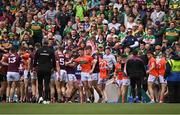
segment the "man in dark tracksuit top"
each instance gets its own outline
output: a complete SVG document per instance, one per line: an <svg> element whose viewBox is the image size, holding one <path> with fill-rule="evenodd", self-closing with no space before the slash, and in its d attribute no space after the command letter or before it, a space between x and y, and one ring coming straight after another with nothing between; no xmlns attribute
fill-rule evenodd
<svg viewBox="0 0 180 115"><path fill-rule="evenodd" d="M127 59L126 67L126 71L128 76L129 76L131 84L131 90L134 101L135 103L136 97L135 88L137 84L137 92L139 100L141 101L141 89L142 81L146 74L145 67L143 62L142 59L141 59L137 56L138 52L135 50L133 51L133 55L128 61Z"/></svg>
<svg viewBox="0 0 180 115"><path fill-rule="evenodd" d="M38 69L37 70L38 84L39 100L38 104L39 103L42 103L43 100L45 101L43 103L47 103L47 102L49 99L49 94L50 96L49 90L50 92L49 84L50 82L51 72L54 68L55 70L56 65L55 58L54 50L51 50L53 49L48 47L48 42L45 41L43 44L43 47L37 50L36 54L35 52L34 63L34 68ZM44 79L45 87L45 93L44 100L43 97L43 81Z"/></svg>

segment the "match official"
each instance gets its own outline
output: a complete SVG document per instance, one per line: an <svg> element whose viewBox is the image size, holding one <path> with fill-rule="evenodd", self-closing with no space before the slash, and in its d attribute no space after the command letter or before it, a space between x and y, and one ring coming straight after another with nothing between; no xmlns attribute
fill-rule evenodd
<svg viewBox="0 0 180 115"><path fill-rule="evenodd" d="M43 47L37 50L36 54L35 52L34 63L34 67L36 70L37 71L38 83L39 100L38 103L42 103L43 102L44 104L48 104L49 103L50 93L50 89L49 87L51 75L52 70L55 69L56 64L55 59L55 57L54 50L51 50L53 49L48 47L48 43L46 40L43 44ZM45 90L45 94L43 99L43 79L44 80Z"/></svg>
<svg viewBox="0 0 180 115"><path fill-rule="evenodd" d="M142 58L141 60L138 56L138 51L136 50L133 51L133 56L129 59L127 60L126 67L126 71L128 76L129 76L131 84L131 90L134 101L135 103L136 101L136 91L135 89L137 84L137 91L138 99L139 101L137 103L141 101L141 87L144 76L145 78L146 73L144 64L142 60Z"/></svg>

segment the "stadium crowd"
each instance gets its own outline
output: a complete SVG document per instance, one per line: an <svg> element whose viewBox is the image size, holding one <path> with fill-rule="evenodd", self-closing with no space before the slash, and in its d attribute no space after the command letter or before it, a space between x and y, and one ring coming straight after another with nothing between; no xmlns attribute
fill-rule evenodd
<svg viewBox="0 0 180 115"><path fill-rule="evenodd" d="M130 85L132 89L133 102L139 103L142 102L141 95L141 87L145 92L147 91L151 100L150 103L162 103L167 102L180 103L180 42L179 38L180 34L180 0L0 0L0 53L1 57L0 70L0 102L34 102L53 103L57 102L61 103L66 102L94 102L94 88L99 96L98 103L105 103L107 100L105 89L107 81L112 81L112 84L117 84L119 91L118 93L119 99L118 101L123 103L128 102L126 95ZM138 60L137 64L133 65ZM136 98L138 95L138 101Z"/></svg>

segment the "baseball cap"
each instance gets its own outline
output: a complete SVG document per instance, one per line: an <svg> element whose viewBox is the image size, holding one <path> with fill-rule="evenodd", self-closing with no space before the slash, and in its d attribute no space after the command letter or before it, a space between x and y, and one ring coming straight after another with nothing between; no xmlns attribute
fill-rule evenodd
<svg viewBox="0 0 180 115"><path fill-rule="evenodd" d="M125 54L121 54L123 55L120 57L125 58L127 58L129 56Z"/></svg>
<svg viewBox="0 0 180 115"><path fill-rule="evenodd" d="M116 6L113 7L114 9L118 9L118 7Z"/></svg>
<svg viewBox="0 0 180 115"><path fill-rule="evenodd" d="M109 6L113 6L113 3L109 3Z"/></svg>
<svg viewBox="0 0 180 115"><path fill-rule="evenodd" d="M98 46L99 48L103 48L103 44L99 44Z"/></svg>
<svg viewBox="0 0 180 115"><path fill-rule="evenodd" d="M7 35L11 38L14 37L15 34L12 32L11 32Z"/></svg>

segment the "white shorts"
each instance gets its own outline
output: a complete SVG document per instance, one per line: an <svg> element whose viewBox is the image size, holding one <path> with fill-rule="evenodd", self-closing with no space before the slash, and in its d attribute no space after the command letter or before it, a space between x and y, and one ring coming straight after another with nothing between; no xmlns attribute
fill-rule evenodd
<svg viewBox="0 0 180 115"><path fill-rule="evenodd" d="M31 78L31 80L37 80L37 73L30 72Z"/></svg>
<svg viewBox="0 0 180 115"><path fill-rule="evenodd" d="M52 72L54 73L51 73L51 80L54 81L56 80L56 72Z"/></svg>
<svg viewBox="0 0 180 115"><path fill-rule="evenodd" d="M92 80L98 81L99 75L99 73L94 73L90 76L92 76Z"/></svg>
<svg viewBox="0 0 180 115"><path fill-rule="evenodd" d="M81 72L81 81L92 81L92 76L88 73L85 72Z"/></svg>
<svg viewBox="0 0 180 115"><path fill-rule="evenodd" d="M28 79L28 70L24 70L23 77L24 75L24 79Z"/></svg>
<svg viewBox="0 0 180 115"><path fill-rule="evenodd" d="M68 76L68 81L77 81L75 74L67 74Z"/></svg>
<svg viewBox="0 0 180 115"><path fill-rule="evenodd" d="M118 87L121 87L122 85L122 80L116 80L116 82L118 85Z"/></svg>
<svg viewBox="0 0 180 115"><path fill-rule="evenodd" d="M100 78L99 77L98 84L106 84L107 80L108 79L104 79Z"/></svg>
<svg viewBox="0 0 180 115"><path fill-rule="evenodd" d="M148 82L150 82L155 83L157 79L156 77L150 74L149 74L148 78Z"/></svg>
<svg viewBox="0 0 180 115"><path fill-rule="evenodd" d="M7 72L7 81L19 81L20 77L20 74L17 72Z"/></svg>
<svg viewBox="0 0 180 115"><path fill-rule="evenodd" d="M67 82L68 81L67 76L68 78L67 74L67 71L65 70L60 70L60 72L58 74L56 71L56 80L60 81L64 81Z"/></svg>
<svg viewBox="0 0 180 115"><path fill-rule="evenodd" d="M167 84L167 80L162 76L160 74L159 78L159 82L162 84Z"/></svg>
<svg viewBox="0 0 180 115"><path fill-rule="evenodd" d="M130 84L130 80L128 79L123 79L122 81L122 85L125 86L129 86Z"/></svg>

